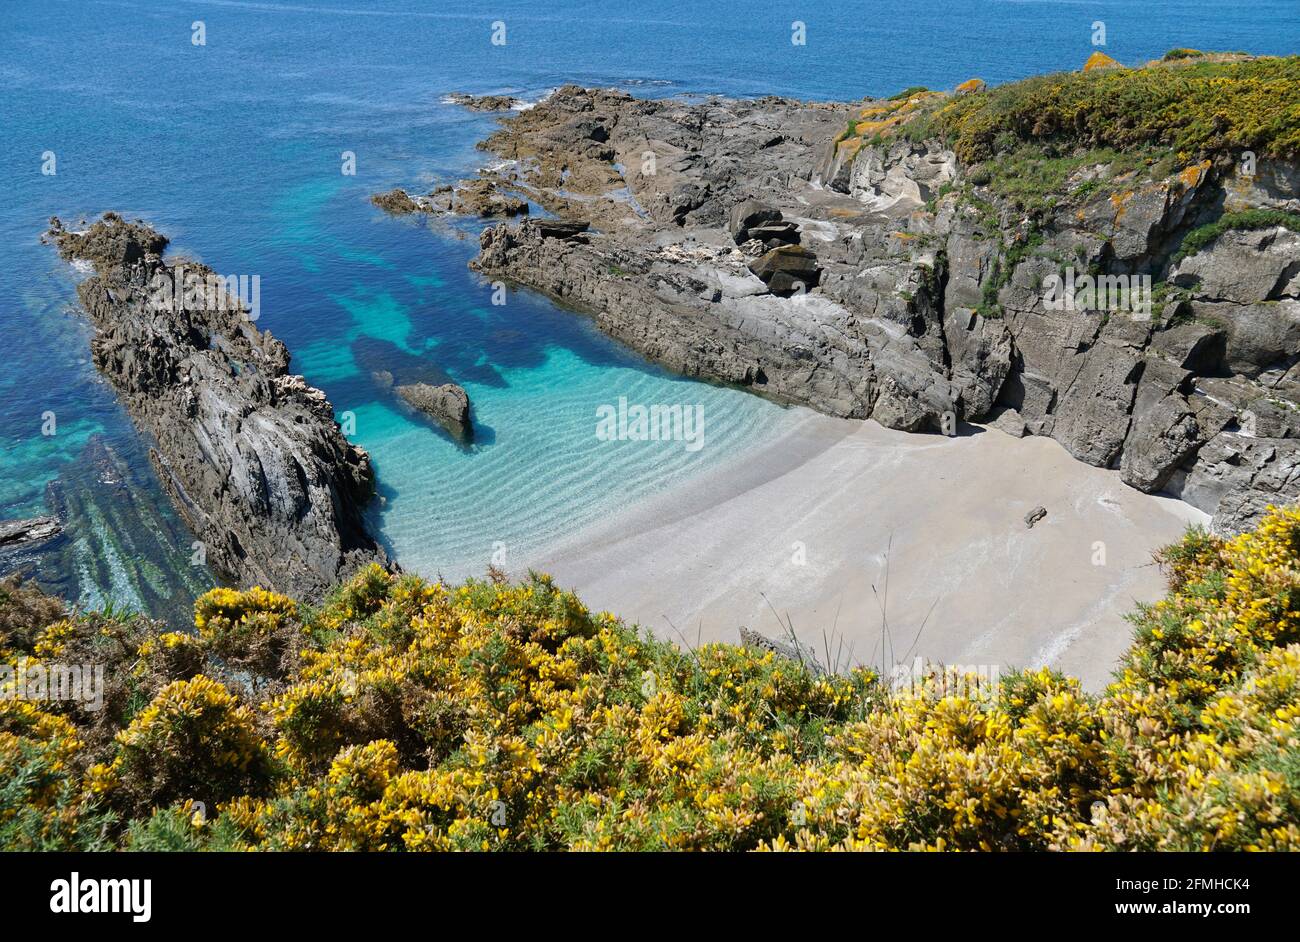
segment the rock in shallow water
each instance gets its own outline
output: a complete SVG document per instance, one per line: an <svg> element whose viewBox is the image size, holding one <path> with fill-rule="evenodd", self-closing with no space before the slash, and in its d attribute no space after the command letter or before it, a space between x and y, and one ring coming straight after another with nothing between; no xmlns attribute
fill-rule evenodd
<svg viewBox="0 0 1300 942"><path fill-rule="evenodd" d="M460 442L468 442L472 437L472 426L470 418L470 405L468 395L461 386L451 383L435 386L425 383L416 383L395 386L395 392L410 405L439 424Z"/></svg>

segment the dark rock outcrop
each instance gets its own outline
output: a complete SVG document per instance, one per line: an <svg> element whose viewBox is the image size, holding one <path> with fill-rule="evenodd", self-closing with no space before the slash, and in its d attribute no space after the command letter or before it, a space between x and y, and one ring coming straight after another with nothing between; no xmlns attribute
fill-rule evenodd
<svg viewBox="0 0 1300 942"><path fill-rule="evenodd" d="M471 111L484 112L508 111L522 103L518 98L507 95L481 95L477 96L463 93L453 93L447 97L449 102Z"/></svg>
<svg viewBox="0 0 1300 942"><path fill-rule="evenodd" d="M451 383L435 386L424 383L395 385L395 392L412 407L435 421L459 441L466 442L472 438L469 397L461 386Z"/></svg>
<svg viewBox="0 0 1300 942"><path fill-rule="evenodd" d="M151 439L150 457L162 486L182 518L201 541L206 562L221 576L241 585L258 584L314 600L359 567L372 562L388 563L384 552L366 531L360 508L374 490L369 455L344 439L325 395L288 371L289 355L283 344L251 323L241 303L223 291L210 268L190 262L167 263L159 256L167 241L143 223L130 223L110 212L83 233L67 231L55 218L46 237L65 259L90 260L96 272L79 286L78 294L96 332L92 342L92 360L118 394L136 426ZM209 286L209 291L189 292L195 284Z"/></svg>

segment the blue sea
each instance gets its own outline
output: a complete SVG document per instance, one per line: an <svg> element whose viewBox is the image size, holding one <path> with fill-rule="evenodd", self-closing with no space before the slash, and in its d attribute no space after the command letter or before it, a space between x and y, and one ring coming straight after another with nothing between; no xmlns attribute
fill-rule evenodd
<svg viewBox="0 0 1300 942"><path fill-rule="evenodd" d="M1283 54L1300 50L1300 0L885 0L800 3L664 0L655 3L392 0L165 0L5 0L0 6L0 180L0 519L46 513L53 492L78 495L58 573L42 573L70 597L147 608L184 607L211 577L194 566L189 535L170 512L131 424L89 362L87 333L75 300L76 273L36 240L51 214L71 225L110 209L147 220L172 239L172 251L201 259L223 274L258 275L261 289L259 323L290 346L294 369L325 390L348 431L375 459L381 498L371 510L376 530L406 568L453 579L531 556L589 524L783 432L800 416L746 393L676 378L604 337L586 319L525 291L493 305L491 286L467 270L482 223L392 219L371 206L369 195L399 185L424 189L470 175L493 158L474 147L495 121L444 103L450 92L508 93L533 102L563 82L615 86L645 97L711 93L853 100L917 85L946 89L975 75L993 83L1082 65L1103 25L1107 54L1132 64L1179 46ZM366 351L443 371L466 388L474 404L477 443L468 450L404 412L374 380ZM596 409L619 401L703 406L705 447L597 440ZM93 442L115 454L118 471L106 471L87 457ZM806 44L793 45L794 20L802 21ZM345 151L355 156L355 175L342 173Z"/></svg>

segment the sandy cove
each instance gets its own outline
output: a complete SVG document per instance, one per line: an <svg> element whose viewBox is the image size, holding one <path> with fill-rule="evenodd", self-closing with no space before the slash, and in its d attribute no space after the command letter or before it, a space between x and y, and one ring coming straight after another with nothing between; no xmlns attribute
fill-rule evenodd
<svg viewBox="0 0 1300 942"><path fill-rule="evenodd" d="M803 409L807 416L793 431L578 534L533 562L597 609L607 609L677 642L737 641L741 625L780 638L787 617L801 641L822 652L829 637L832 658L885 666L918 658L985 671L1051 665L1098 689L1107 682L1132 634L1123 615L1161 596L1166 586L1150 554L1208 516L1177 500L1143 494L1122 484L1117 473L1078 463L1055 440L1039 437L1018 439L991 428L969 427L957 438L894 432L875 423L829 418ZM886 606L894 656L881 655L881 602ZM1024 515L1041 504L1048 514L1029 529ZM647 441L646 448L681 446Z"/></svg>

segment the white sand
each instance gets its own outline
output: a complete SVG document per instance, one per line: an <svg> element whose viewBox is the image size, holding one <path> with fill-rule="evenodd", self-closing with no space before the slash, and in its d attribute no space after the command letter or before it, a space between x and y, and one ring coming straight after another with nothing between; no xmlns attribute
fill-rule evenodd
<svg viewBox="0 0 1300 942"><path fill-rule="evenodd" d="M888 431L874 422L839 421L803 410L806 415L793 432L578 534L532 563L578 593L592 609L606 609L679 642L736 641L742 624L777 637L787 615L800 639L821 652L829 636L831 659L888 667L917 658L984 671L1050 665L1080 678L1093 690L1104 686L1131 637L1124 614L1164 593L1164 583L1150 553L1206 517L1178 500L1143 495L1121 483L1117 473L1083 465L1050 438L1015 439L991 428L953 439ZM881 653L881 603L887 612L893 651ZM1022 518L1038 504L1049 513L1030 530ZM647 441L646 448L676 446ZM888 599L883 599L888 558Z"/></svg>

